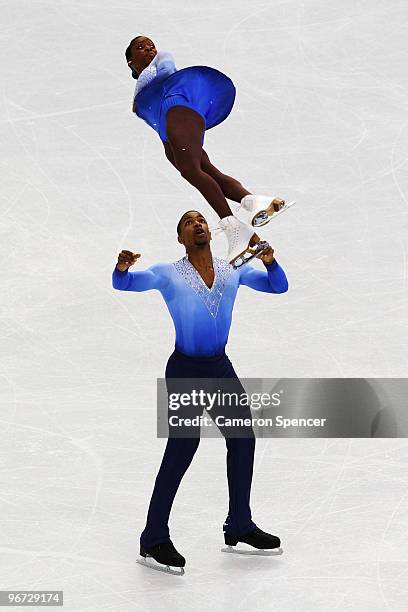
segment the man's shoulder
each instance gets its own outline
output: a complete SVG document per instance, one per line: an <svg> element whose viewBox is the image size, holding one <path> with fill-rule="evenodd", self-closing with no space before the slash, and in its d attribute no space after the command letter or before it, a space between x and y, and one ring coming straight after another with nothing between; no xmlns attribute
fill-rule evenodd
<svg viewBox="0 0 408 612"><path fill-rule="evenodd" d="M212 254L213 261L217 263L220 266L233 269L233 266L223 258L213 255Z"/></svg>
<svg viewBox="0 0 408 612"><path fill-rule="evenodd" d="M218 272L228 275L228 276L237 274L238 270L233 267L234 266L224 259L216 256L213 256L213 261Z"/></svg>
<svg viewBox="0 0 408 612"><path fill-rule="evenodd" d="M249 263L246 263L238 268L237 271L241 276L244 274L254 270L256 267Z"/></svg>
<svg viewBox="0 0 408 612"><path fill-rule="evenodd" d="M159 262L150 266L150 270L157 274L165 276L168 276L171 272L173 270L174 264L170 262Z"/></svg>

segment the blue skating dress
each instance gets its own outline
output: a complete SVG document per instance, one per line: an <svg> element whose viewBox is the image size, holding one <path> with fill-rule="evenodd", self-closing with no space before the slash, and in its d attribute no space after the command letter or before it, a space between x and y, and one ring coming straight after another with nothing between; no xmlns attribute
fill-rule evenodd
<svg viewBox="0 0 408 612"><path fill-rule="evenodd" d="M136 103L136 115L142 119L158 133L163 142L167 142L166 125L166 113L172 106L184 106L192 109L201 115L205 122L205 130L209 129L221 123L230 113L234 103L236 91L231 79L216 69L205 66L194 66L178 70L170 53L160 51L139 76L134 96Z"/></svg>

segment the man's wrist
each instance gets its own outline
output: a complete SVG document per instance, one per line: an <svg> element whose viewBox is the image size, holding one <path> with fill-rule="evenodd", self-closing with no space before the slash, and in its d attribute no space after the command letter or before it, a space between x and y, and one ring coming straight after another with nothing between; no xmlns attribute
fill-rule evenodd
<svg viewBox="0 0 408 612"><path fill-rule="evenodd" d="M268 263L264 261L263 264L264 262L265 267L268 267L272 265L276 262L276 261L274 257L271 262Z"/></svg>

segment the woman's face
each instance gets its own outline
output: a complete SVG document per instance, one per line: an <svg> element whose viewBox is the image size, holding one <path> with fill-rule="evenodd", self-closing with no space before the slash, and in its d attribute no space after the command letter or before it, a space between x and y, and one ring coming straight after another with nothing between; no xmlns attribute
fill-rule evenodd
<svg viewBox="0 0 408 612"><path fill-rule="evenodd" d="M156 56L157 52L154 42L150 39L146 37L142 37L135 41L132 45L132 55L131 59L128 63L131 67L131 68L135 70L140 74L143 69L147 67L155 56Z"/></svg>

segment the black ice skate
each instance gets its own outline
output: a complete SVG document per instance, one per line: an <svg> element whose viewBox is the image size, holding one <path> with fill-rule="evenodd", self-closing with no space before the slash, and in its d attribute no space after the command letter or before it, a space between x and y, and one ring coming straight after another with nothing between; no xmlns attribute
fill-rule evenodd
<svg viewBox="0 0 408 612"><path fill-rule="evenodd" d="M140 544L140 551L141 559L136 560L138 563L152 569L175 575L183 575L186 561L184 557L176 550L172 542L163 543L147 548Z"/></svg>
<svg viewBox="0 0 408 612"><path fill-rule="evenodd" d="M221 549L222 552L237 554L271 556L281 555L283 551L280 546L281 543L279 537L264 532L257 527L250 532L240 537L236 537L224 534L225 543L227 547ZM241 548L235 549L234 547L239 543L244 543L254 548L252 549Z"/></svg>

